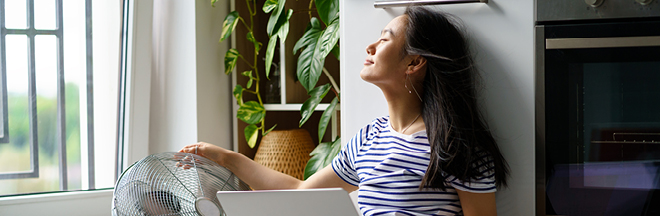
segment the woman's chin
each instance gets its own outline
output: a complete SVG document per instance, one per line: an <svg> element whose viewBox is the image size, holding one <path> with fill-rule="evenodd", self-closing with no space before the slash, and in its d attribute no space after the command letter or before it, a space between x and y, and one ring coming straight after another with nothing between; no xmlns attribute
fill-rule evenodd
<svg viewBox="0 0 660 216"><path fill-rule="evenodd" d="M361 73L360 76L362 80L366 82L371 83L373 84L375 80L375 77L374 76L363 73Z"/></svg>
<svg viewBox="0 0 660 216"><path fill-rule="evenodd" d="M368 77L367 73L368 75L367 69L365 66L360 72L359 74L361 79L365 81L369 80L368 79Z"/></svg>
<svg viewBox="0 0 660 216"><path fill-rule="evenodd" d="M384 80L388 78L384 75L386 74L381 74L380 71L374 70L374 68L371 68L366 66L360 71L360 75L361 79L367 82L371 83L375 83L384 81Z"/></svg>

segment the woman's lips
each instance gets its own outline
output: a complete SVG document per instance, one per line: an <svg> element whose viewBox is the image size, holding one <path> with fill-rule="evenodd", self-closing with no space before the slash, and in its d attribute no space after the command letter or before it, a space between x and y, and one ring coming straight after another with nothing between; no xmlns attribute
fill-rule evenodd
<svg viewBox="0 0 660 216"><path fill-rule="evenodd" d="M362 64L366 65L370 65L374 64L374 62L368 59L365 59L365 62Z"/></svg>

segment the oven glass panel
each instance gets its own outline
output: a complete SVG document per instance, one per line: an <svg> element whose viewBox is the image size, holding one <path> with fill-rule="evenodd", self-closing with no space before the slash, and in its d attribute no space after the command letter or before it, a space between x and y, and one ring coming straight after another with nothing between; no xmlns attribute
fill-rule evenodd
<svg viewBox="0 0 660 216"><path fill-rule="evenodd" d="M583 187L630 189L659 189L660 145L660 62L626 62L624 63L588 63L582 64L582 73L570 73L576 76L575 81L581 79L581 83L574 83L578 94L583 94L578 103L578 112L583 129L578 137L582 137L580 146L583 150L581 155L584 159L583 170L584 179L582 183Z"/></svg>
<svg viewBox="0 0 660 216"><path fill-rule="evenodd" d="M545 110L546 116L546 215L660 215L660 47L636 47L634 48L606 48L546 50L545 90L546 94Z"/></svg>

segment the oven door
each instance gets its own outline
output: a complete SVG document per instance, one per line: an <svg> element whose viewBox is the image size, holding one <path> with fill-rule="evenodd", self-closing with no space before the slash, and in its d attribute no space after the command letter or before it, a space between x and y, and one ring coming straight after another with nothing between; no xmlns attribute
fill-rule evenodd
<svg viewBox="0 0 660 216"><path fill-rule="evenodd" d="M536 89L537 105L536 116L537 138L537 215L660 215L660 22L638 22L633 24L623 23L537 26L537 58Z"/></svg>

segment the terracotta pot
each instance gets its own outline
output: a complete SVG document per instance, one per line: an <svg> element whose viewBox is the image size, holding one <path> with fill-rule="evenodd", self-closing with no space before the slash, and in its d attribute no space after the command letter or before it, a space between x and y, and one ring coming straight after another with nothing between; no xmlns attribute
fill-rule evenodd
<svg viewBox="0 0 660 216"><path fill-rule="evenodd" d="M276 130L272 131L262 138L262 139L255 156L254 161L265 166L302 180L304 175L304 169L311 156L309 155L315 147L312 139L309 133L303 129L294 129L292 130Z"/></svg>

